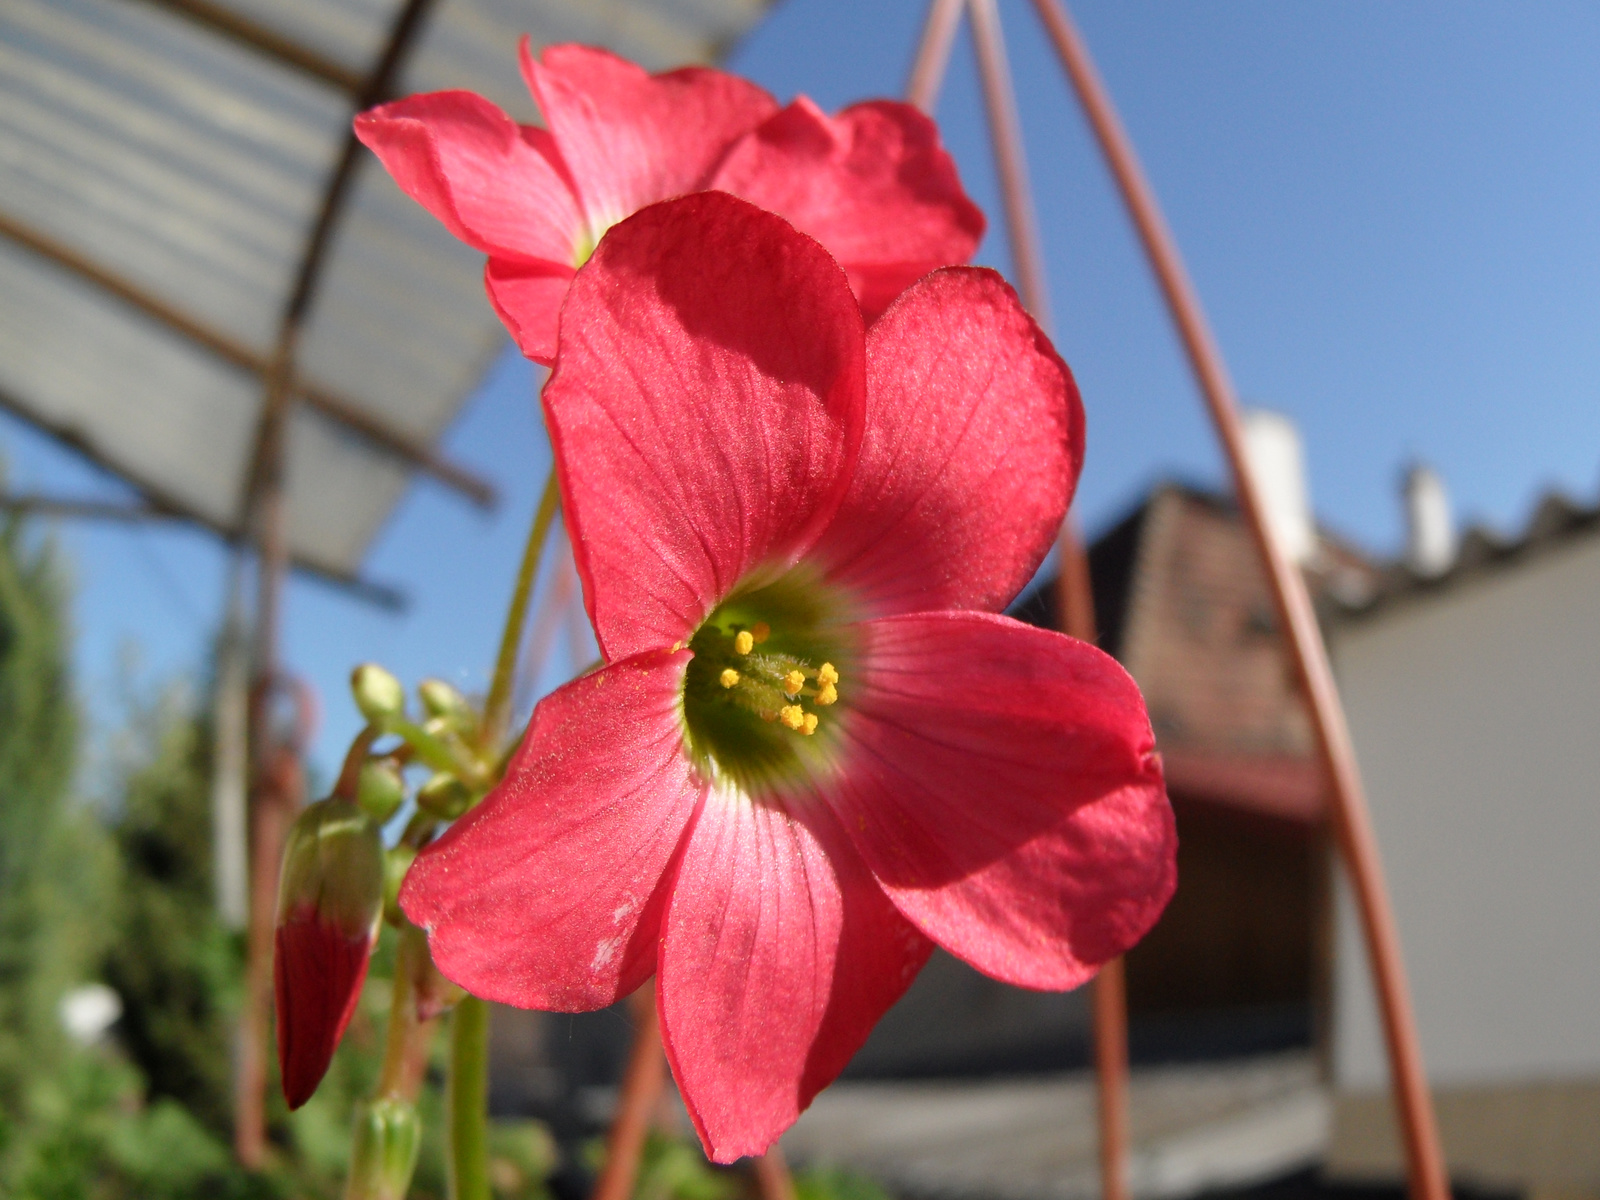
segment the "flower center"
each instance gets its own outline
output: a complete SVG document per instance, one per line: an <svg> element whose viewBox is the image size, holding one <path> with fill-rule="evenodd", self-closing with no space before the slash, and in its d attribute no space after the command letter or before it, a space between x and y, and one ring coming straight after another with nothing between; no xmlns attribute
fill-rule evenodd
<svg viewBox="0 0 1600 1200"><path fill-rule="evenodd" d="M762 586L738 592L715 608L688 643L695 656L687 668L684 689L684 713L690 755L708 776L728 778L749 793L797 777L827 760L842 708L848 710L849 668L854 657L852 640L837 619L840 607L824 588L798 570Z"/></svg>
<svg viewBox="0 0 1600 1200"><path fill-rule="evenodd" d="M586 221L580 228L575 238L573 250L574 268L581 268L586 264L604 235L619 218Z"/></svg>

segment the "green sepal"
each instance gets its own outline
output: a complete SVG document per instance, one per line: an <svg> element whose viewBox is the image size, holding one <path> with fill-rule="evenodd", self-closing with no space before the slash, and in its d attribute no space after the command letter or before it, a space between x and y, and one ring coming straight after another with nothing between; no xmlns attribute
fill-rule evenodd
<svg viewBox="0 0 1600 1200"><path fill-rule="evenodd" d="M330 797L308 806L295 821L287 837L280 882L276 921L281 924L292 914L298 917L309 910L350 937L375 936L382 909L384 882L383 850L376 823L354 802Z"/></svg>
<svg viewBox="0 0 1600 1200"><path fill-rule="evenodd" d="M421 1139L421 1122L414 1104L400 1099L381 1097L358 1105L355 1115L350 1177L345 1192L345 1200L405 1200L414 1171Z"/></svg>

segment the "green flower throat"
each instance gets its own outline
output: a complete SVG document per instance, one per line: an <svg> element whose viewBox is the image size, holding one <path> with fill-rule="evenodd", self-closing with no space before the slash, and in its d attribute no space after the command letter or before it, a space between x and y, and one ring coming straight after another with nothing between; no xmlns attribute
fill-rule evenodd
<svg viewBox="0 0 1600 1200"><path fill-rule="evenodd" d="M690 755L708 777L726 778L749 793L797 779L829 756L842 706L847 707L850 667L855 657L852 637L837 620L839 608L825 588L795 570L769 584L735 592L709 615L688 642L694 656L686 669L683 710Z"/></svg>

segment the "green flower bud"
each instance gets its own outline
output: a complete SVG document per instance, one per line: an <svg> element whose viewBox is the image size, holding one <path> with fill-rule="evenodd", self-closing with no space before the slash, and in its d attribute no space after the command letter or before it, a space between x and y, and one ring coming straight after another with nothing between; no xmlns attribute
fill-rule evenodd
<svg viewBox="0 0 1600 1200"><path fill-rule="evenodd" d="M465 698L456 688L442 680L428 678L418 686L418 693L425 712L431 717L443 717L462 724L471 724L476 717Z"/></svg>
<svg viewBox="0 0 1600 1200"><path fill-rule="evenodd" d="M384 858L384 918L397 927L402 925L405 919L398 905L398 895L406 875L417 854L417 849L402 842L388 851Z"/></svg>
<svg viewBox="0 0 1600 1200"><path fill-rule="evenodd" d="M380 824L387 822L404 801L404 783L400 773L393 764L385 760L369 760L361 766L358 786L357 799L358 805Z"/></svg>
<svg viewBox="0 0 1600 1200"><path fill-rule="evenodd" d="M404 1200L413 1174L420 1145L421 1125L414 1105L406 1101L390 1098L379 1098L359 1105L355 1117L350 1176L345 1193L346 1200Z"/></svg>
<svg viewBox="0 0 1600 1200"><path fill-rule="evenodd" d="M403 716L405 707L404 691L398 679L382 667L369 663L356 667L351 676L352 693L358 708L372 726L381 727L387 719Z"/></svg>
<svg viewBox="0 0 1600 1200"><path fill-rule="evenodd" d="M443 819L452 820L462 815L470 807L473 797L471 791L455 776L445 771L436 774L419 789L417 795L418 805L426 811Z"/></svg>

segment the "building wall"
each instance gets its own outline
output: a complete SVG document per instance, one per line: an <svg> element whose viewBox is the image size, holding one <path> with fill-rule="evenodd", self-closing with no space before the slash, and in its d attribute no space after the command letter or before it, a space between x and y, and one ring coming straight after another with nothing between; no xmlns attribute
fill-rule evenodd
<svg viewBox="0 0 1600 1200"><path fill-rule="evenodd" d="M1444 1088L1600 1077L1600 538L1587 538L1497 571L1397 602L1391 609L1334 631L1334 656L1396 909L1430 1080ZM1385 1059L1364 954L1348 893L1340 896L1336 944L1334 1069L1342 1089L1373 1089L1386 1081Z"/></svg>

